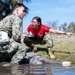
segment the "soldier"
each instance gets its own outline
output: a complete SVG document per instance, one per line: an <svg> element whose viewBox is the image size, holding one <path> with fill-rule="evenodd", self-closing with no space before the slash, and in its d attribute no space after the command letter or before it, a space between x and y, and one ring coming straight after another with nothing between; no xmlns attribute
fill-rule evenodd
<svg viewBox="0 0 75 75"><path fill-rule="evenodd" d="M9 15L3 19L0 23L0 45L1 43L0 48L0 61L2 59L7 60L8 58L9 56L11 60L11 62L12 64L17 63L24 57L26 51L25 47L21 44L22 31L21 30L22 23L22 19L25 14L25 13L28 9L24 4L20 3L19 3L14 6L12 14ZM7 34L8 36L9 37L6 39L3 37L7 37L7 36L4 35Z"/></svg>
<svg viewBox="0 0 75 75"><path fill-rule="evenodd" d="M49 32L60 34L72 35L70 34L72 33L67 33L62 31L56 30L54 30L47 26L43 24L42 25L41 18L37 16L35 16L32 20L32 24L29 25L26 32L26 36L24 40L24 43L28 46L33 48L32 52L33 51L34 53L35 49L36 51L35 44L46 44L46 45L48 49L48 51L50 58L55 59L55 57L53 53L52 54L53 41L51 37L50 36Z"/></svg>

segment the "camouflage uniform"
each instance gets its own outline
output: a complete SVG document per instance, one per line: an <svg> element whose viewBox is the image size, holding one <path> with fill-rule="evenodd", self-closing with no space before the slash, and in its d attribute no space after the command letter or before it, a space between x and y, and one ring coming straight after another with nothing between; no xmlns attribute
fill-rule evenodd
<svg viewBox="0 0 75 75"><path fill-rule="evenodd" d="M10 41L9 44L8 44L4 46L2 47L4 47L3 50L0 50L0 56L2 54L11 55L12 59L11 58L11 63L16 63L20 61L24 56L26 51L25 47L20 43L21 38L21 34L22 32L21 31L22 19L21 19L17 16L14 14L12 14L3 19L0 23L0 31L6 31L7 32L9 37L10 37ZM5 46L7 49L4 50ZM8 47L6 47L6 46L7 46ZM3 52L2 53L2 51L3 51ZM13 57L12 58L12 56L13 56Z"/></svg>
<svg viewBox="0 0 75 75"><path fill-rule="evenodd" d="M53 46L53 39L51 37L50 33L45 33L45 36L41 39L37 39L33 37L32 38L28 38L26 39L25 37L24 42L25 44L30 47L34 46L38 46L36 44L44 45L48 48L52 48Z"/></svg>

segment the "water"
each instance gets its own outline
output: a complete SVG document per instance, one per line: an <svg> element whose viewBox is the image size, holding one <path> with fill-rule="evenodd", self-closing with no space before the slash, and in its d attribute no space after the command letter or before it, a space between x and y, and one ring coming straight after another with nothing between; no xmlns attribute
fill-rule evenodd
<svg viewBox="0 0 75 75"><path fill-rule="evenodd" d="M10 65L10 63L0 63L0 75L75 75L75 66L73 65L69 67L64 67L60 65L56 64L57 65L53 64L54 65L49 64L37 65L31 65L27 64L26 66L26 64L22 65L15 65L17 64L13 65Z"/></svg>
<svg viewBox="0 0 75 75"><path fill-rule="evenodd" d="M54 65L56 66L52 66L52 72L53 74L51 75L75 75L75 66L73 65L72 65L68 67L64 67L59 65Z"/></svg>

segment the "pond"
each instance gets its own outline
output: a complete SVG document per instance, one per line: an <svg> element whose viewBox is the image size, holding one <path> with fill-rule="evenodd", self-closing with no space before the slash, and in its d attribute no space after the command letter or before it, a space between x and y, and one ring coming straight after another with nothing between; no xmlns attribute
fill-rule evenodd
<svg viewBox="0 0 75 75"><path fill-rule="evenodd" d="M31 65L27 64L21 65L15 65L17 64L13 65L10 65L10 63L0 63L0 75L75 75L75 66L71 65L70 67L64 67L60 65L56 64L50 64L36 65Z"/></svg>

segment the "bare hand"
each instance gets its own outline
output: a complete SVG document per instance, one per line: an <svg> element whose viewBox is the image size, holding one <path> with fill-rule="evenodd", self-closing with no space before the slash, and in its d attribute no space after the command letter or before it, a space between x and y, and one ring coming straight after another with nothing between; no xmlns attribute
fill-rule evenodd
<svg viewBox="0 0 75 75"><path fill-rule="evenodd" d="M65 34L68 35L70 38L72 34L73 33L69 32Z"/></svg>

